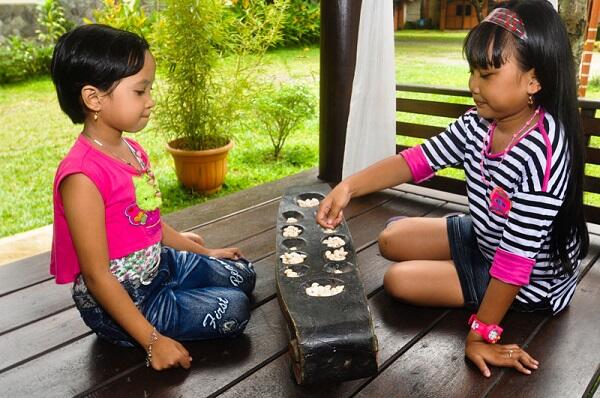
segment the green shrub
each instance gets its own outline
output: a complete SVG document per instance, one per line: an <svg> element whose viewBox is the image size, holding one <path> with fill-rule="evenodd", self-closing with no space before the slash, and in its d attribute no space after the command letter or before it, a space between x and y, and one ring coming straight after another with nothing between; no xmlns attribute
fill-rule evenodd
<svg viewBox="0 0 600 398"><path fill-rule="evenodd" d="M320 9L318 0L289 0L285 13L281 29L281 40L273 44L283 46L290 46L317 43L320 37ZM255 7L253 0L229 0L230 9L234 14L241 15L250 8Z"/></svg>
<svg viewBox="0 0 600 398"><path fill-rule="evenodd" d="M268 86L263 89L261 95L254 101L257 117L267 133L273 146L274 150L273 155L275 159L279 159L280 154L285 142L291 133L300 128L304 121L315 113L315 97L306 86L298 85L284 85L278 88L272 86Z"/></svg>
<svg viewBox="0 0 600 398"><path fill-rule="evenodd" d="M84 18L84 22L88 24L93 23L105 24L115 28L132 32L138 34L147 39L151 37L153 30L153 26L157 18L157 12L151 9L148 15L142 5L141 0L125 1L127 0L103 0L103 7L93 11L94 21Z"/></svg>
<svg viewBox="0 0 600 398"><path fill-rule="evenodd" d="M73 24L65 18L63 8L58 0L47 0L37 7L37 21L40 28L37 32L37 40L24 39L18 36L13 36L8 39L7 43L0 48L0 84L12 83L26 80L35 77L49 74L53 48L59 37L72 28Z"/></svg>
<svg viewBox="0 0 600 398"><path fill-rule="evenodd" d="M318 43L320 36L320 9L318 1L310 0L291 0L287 11L282 30L283 40L281 44L285 46L294 45L300 45Z"/></svg>
<svg viewBox="0 0 600 398"><path fill-rule="evenodd" d="M65 16L63 8L58 0L48 0L37 6L37 22L40 28L35 32L37 33L39 42L48 45L54 45L57 41L59 37L74 27L74 23L68 20Z"/></svg>
<svg viewBox="0 0 600 398"><path fill-rule="evenodd" d="M30 40L25 40L17 36L9 37L7 44L0 49L0 84L12 83L26 80L33 77L48 74L53 50L53 45L43 45Z"/></svg>

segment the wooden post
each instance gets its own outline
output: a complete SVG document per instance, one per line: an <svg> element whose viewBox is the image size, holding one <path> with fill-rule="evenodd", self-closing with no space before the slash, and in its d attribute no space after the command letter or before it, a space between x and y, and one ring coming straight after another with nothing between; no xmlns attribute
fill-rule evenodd
<svg viewBox="0 0 600 398"><path fill-rule="evenodd" d="M356 54L361 5L362 0L327 0L320 2L321 12L320 81L320 129L319 152L319 178L328 181L336 182L341 180L345 145L346 132L356 59Z"/></svg>
<svg viewBox="0 0 600 398"><path fill-rule="evenodd" d="M446 20L447 4L446 0L441 0L440 5L440 31L444 31L446 27Z"/></svg>
<svg viewBox="0 0 600 398"><path fill-rule="evenodd" d="M591 0L591 4L590 11L588 15L588 23L586 37L584 44L580 72L580 78L578 94L581 98L585 96L588 83L594 45L597 33L597 29L600 15L600 0Z"/></svg>

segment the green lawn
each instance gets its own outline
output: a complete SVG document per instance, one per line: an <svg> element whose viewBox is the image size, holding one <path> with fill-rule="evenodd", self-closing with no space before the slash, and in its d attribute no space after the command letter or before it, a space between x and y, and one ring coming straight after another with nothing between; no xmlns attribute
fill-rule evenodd
<svg viewBox="0 0 600 398"><path fill-rule="evenodd" d="M0 237L13 234L46 225L52 222L52 180L57 165L78 134L80 127L72 125L59 109L51 81L46 78L17 85L0 86L0 199ZM318 165L318 118L316 114L302 129L290 138L283 150L283 158L276 163L270 159L271 146L267 136L251 122L245 127L234 131L236 145L229 158L229 172L224 189L218 194L208 197L198 195L181 188L177 183L171 158L164 149L164 139L151 122L147 128L134 136L150 153L163 195L163 214L275 179ZM396 34L396 75L398 83L436 85L450 87L467 88L468 68L462 57L461 48L465 32L443 33L436 31L403 31ZM294 80L309 85L317 95L319 80L319 47L274 50L267 55L266 77L270 79ZM588 97L600 98L600 87L596 85L588 89ZM436 121L441 127L450 121L442 118Z"/></svg>

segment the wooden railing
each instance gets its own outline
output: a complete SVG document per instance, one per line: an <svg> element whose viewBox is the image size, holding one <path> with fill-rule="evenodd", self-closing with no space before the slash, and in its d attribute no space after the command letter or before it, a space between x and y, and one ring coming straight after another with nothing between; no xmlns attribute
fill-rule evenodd
<svg viewBox="0 0 600 398"><path fill-rule="evenodd" d="M396 111L413 114L457 118L473 106L472 101L468 104L452 103L435 98L440 96L449 97L455 97L465 102L464 97L472 97L468 90L442 88L440 87L412 85L397 85ZM581 112L586 145L586 164L600 165L600 148L596 145L592 146L591 136L600 137L600 118L596 118L596 112L600 107L600 101L580 99L579 103ZM406 115L400 114L397 119L396 126L396 132L397 136L427 139L443 131L445 127L426 124L406 120ZM466 195L466 188L464 180L447 176L437 176L418 185L458 194ZM595 175L586 172L584 183L584 191L595 194L600 194L600 178L597 170ZM585 205L586 221L600 225L600 206ZM407 93L432 94L426 99L407 98ZM397 145L397 153L408 146L402 145Z"/></svg>

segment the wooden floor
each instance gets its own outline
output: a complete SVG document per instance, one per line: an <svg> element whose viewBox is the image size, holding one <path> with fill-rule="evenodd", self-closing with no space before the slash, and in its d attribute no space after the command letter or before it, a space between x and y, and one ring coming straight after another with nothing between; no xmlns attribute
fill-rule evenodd
<svg viewBox="0 0 600 398"><path fill-rule="evenodd" d="M56 397L79 396L106 397L144 397L153 396L186 397L220 396L227 397L478 397L572 397L591 396L600 373L600 264L600 235L592 235L590 252L583 265L585 273L569 309L552 319L537 314L510 313L502 324L506 330L503 341L524 345L542 366L530 377L511 370L492 369L492 378L486 379L463 358L468 312L462 310L426 309L400 304L390 299L382 289L382 277L388 262L379 255L376 239L386 219L395 215L438 217L450 212L465 211L464 198L441 194L434 198L401 190L391 190L354 200L345 213L352 235L379 342L379 373L376 377L336 384L298 387L290 376L287 349L287 327L277 304L274 280L275 227L280 195L287 186L318 183L314 170L168 215L166 219L177 228L201 233L211 247L237 245L255 264L258 275L251 320L243 336L239 338L186 344L194 359L191 370L152 371L144 366L144 352L140 349L123 349L100 341L82 322L70 296L70 286L56 284L48 277L48 253L0 267L0 397Z"/></svg>

